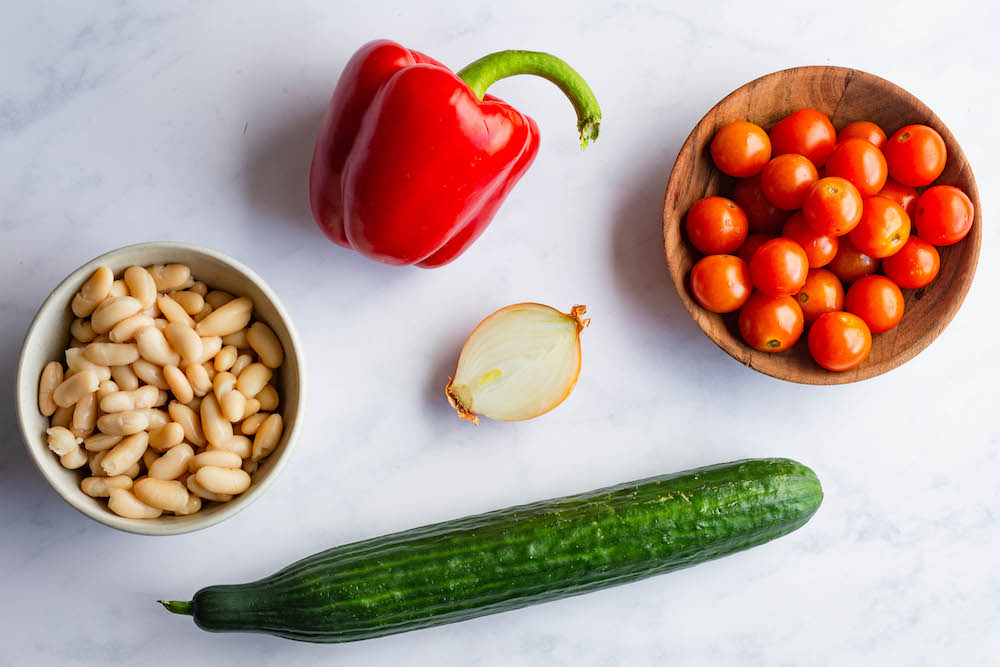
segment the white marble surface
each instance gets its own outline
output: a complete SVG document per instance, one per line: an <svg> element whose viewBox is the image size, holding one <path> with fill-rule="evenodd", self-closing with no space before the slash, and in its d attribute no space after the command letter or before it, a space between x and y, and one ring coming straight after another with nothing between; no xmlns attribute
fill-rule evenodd
<svg viewBox="0 0 1000 667"><path fill-rule="evenodd" d="M995 665L1000 611L997 389L996 229L989 206L1000 185L997 10L965 1L893 10L857 1L805 12L802 2L753 10L754 3L612 3L466 2L232 2L9 3L0 24L0 416L5 445L0 456L2 665L134 665L175 664L498 665ZM924 354L888 375L853 387L813 388L780 383L736 364L707 340L684 312L664 271L658 219L667 172L688 130L720 97L752 78L788 66L826 63L859 67L901 84L933 107L963 144L988 210L981 266L967 301L949 329ZM308 411L296 455L266 496L238 517L201 533L161 539L120 534L78 515L46 486L23 452L12 413L13 373L21 339L38 304L69 270L112 247L152 239L187 240L223 250L256 269L281 294L302 335L311 375ZM328 546L443 519L733 458L789 456L815 467L827 496L815 520L792 536L731 558L614 590L465 623L352 645L310 646L263 636L206 634L154 604L159 597L184 598L206 584L249 580ZM438 271L398 270L367 262L324 241L307 213L305 179L317 122L344 62L361 42L389 36L456 67L502 47L544 49L563 56L586 75L606 115L599 142L581 156L569 107L545 81L511 79L493 89L539 120L544 139L538 160L479 243L458 262ZM569 401L542 420L512 425L458 422L441 394L466 332L493 309L520 300L591 307L581 380Z"/></svg>

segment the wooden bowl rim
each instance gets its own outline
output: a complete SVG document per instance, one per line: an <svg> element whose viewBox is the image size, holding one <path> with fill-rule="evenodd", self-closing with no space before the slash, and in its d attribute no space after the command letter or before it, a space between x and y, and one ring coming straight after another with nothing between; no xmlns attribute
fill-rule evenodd
<svg viewBox="0 0 1000 667"><path fill-rule="evenodd" d="M694 321L713 342L735 360L758 372L778 379L801 384L818 385L847 384L871 379L899 367L926 349L947 327L963 304L973 281L978 264L982 240L982 223L980 198L975 176L961 146L946 124L921 100L905 89L879 76L858 69L829 65L813 65L788 68L758 77L734 90L711 107L696 124L681 147L671 169L664 197L662 224L664 252L670 275L681 301ZM676 213L669 203L671 193L680 186L682 175L678 170L678 163L685 154L694 153L696 138L704 124L709 123L718 108L734 97L745 93L767 79L781 75L800 74L817 70L826 72L831 71L844 74L846 88L855 77L865 77L892 89L899 97L909 97L915 107L923 112L943 137L949 149L949 160L960 159L964 165L963 170L968 172L969 184L963 189L973 203L975 212L972 230L961 243L971 244L968 271L957 286L954 297L943 313L940 326L921 335L908 347L895 355L876 364L846 372L828 372L816 375L789 374L787 365L776 363L757 367L752 363L753 355L747 355L747 345L738 339L725 337L707 329L700 316L723 317L704 310L688 293L686 271L672 259L668 227L676 221L671 216Z"/></svg>

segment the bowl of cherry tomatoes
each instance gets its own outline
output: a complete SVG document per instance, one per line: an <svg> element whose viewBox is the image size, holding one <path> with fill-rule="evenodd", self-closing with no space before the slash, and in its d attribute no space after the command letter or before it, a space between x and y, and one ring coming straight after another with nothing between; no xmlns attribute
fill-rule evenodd
<svg viewBox="0 0 1000 667"><path fill-rule="evenodd" d="M795 68L770 74L739 88L716 105L694 128L678 155L668 181L663 213L664 249L673 283L693 319L716 344L744 365L779 379L811 384L841 384L875 377L903 364L930 345L957 313L971 285L980 252L982 229L979 195L971 169L955 137L930 109L907 91L874 75L847 68L824 66Z"/></svg>

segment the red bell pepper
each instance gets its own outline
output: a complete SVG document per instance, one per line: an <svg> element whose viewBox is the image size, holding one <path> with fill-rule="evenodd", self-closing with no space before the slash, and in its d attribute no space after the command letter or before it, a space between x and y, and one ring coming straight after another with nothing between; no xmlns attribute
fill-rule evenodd
<svg viewBox="0 0 1000 667"><path fill-rule="evenodd" d="M385 39L365 44L347 63L330 102L315 149L310 176L310 197L313 214L322 231L335 243L387 264L437 267L452 261L473 243L488 225L510 190L531 164L540 145L536 122L499 99L484 93L498 79L519 74L535 74L548 79L561 88L576 108L582 147L599 135L600 111L595 97L583 79L564 62L548 54L520 51L505 51L486 56L456 74L429 57Z"/></svg>

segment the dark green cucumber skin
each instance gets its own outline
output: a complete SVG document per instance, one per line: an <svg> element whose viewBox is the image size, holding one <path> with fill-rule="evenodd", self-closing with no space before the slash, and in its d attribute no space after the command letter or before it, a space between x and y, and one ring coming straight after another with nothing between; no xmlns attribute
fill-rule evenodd
<svg viewBox="0 0 1000 667"><path fill-rule="evenodd" d="M309 557L254 583L205 587L194 596L190 610L196 623L205 630L221 632L261 632L301 641L332 643L366 639L464 620L619 585L719 558L772 540L802 527L820 506L823 495L819 481L811 469L788 459L753 459L707 467L441 523L334 548Z"/></svg>

